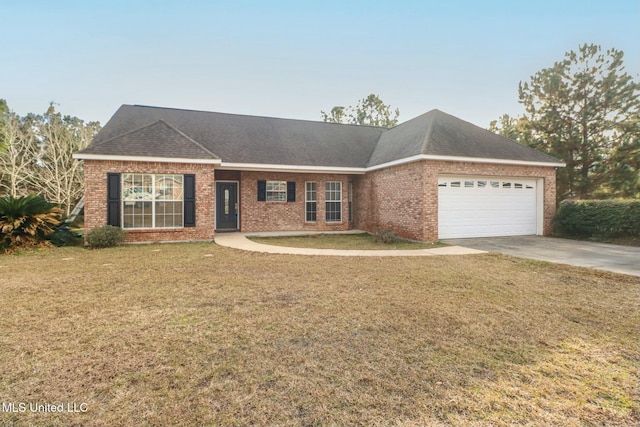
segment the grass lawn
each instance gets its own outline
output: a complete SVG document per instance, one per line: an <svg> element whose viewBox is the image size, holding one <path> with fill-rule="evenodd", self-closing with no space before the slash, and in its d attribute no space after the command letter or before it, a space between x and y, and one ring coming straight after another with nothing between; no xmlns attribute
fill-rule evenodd
<svg viewBox="0 0 640 427"><path fill-rule="evenodd" d="M334 425L581 426L585 425L632 426L640 421L639 371L640 281L635 277L489 254L464 256L381 258L314 257L251 253L201 243L193 244L139 245L92 251L79 248L66 248L0 257L0 400L6 404L77 404L84 413L22 412L0 412L0 425L178 426L207 425Z"/></svg>
<svg viewBox="0 0 640 427"><path fill-rule="evenodd" d="M256 242L270 245L303 248L334 249L361 250L429 249L446 246L444 243L431 243L415 242L404 240L398 240L397 242L388 244L376 242L374 236L366 233L360 234L315 234L299 236L266 237L248 236L249 239Z"/></svg>

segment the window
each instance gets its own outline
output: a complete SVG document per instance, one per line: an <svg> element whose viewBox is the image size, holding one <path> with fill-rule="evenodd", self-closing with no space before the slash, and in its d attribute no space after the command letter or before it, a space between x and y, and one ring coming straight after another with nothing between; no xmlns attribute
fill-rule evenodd
<svg viewBox="0 0 640 427"><path fill-rule="evenodd" d="M336 181L329 181L325 183L325 206L326 222L342 222L342 182Z"/></svg>
<svg viewBox="0 0 640 427"><path fill-rule="evenodd" d="M349 181L348 186L348 218L349 222L353 222L353 183Z"/></svg>
<svg viewBox="0 0 640 427"><path fill-rule="evenodd" d="M474 186L474 181L464 181L464 187L467 188L473 188Z"/></svg>
<svg viewBox="0 0 640 427"><path fill-rule="evenodd" d="M485 188L487 185L487 181L482 180L478 180L477 183L478 188Z"/></svg>
<svg viewBox="0 0 640 427"><path fill-rule="evenodd" d="M511 188L511 182L503 182L502 184L502 188Z"/></svg>
<svg viewBox="0 0 640 427"><path fill-rule="evenodd" d="M517 189L521 189L523 188L523 184L519 183L514 183L514 188Z"/></svg>
<svg viewBox="0 0 640 427"><path fill-rule="evenodd" d="M266 181L266 202L287 202L287 185L286 181Z"/></svg>
<svg viewBox="0 0 640 427"><path fill-rule="evenodd" d="M461 187L461 182L459 181L453 181L450 183L450 187L454 188L458 188Z"/></svg>
<svg viewBox="0 0 640 427"><path fill-rule="evenodd" d="M316 182L305 182L305 222L316 222L317 214L317 207L316 186Z"/></svg>
<svg viewBox="0 0 640 427"><path fill-rule="evenodd" d="M168 228L183 227L183 175L160 174L156 175L146 174L123 174L122 180L123 228Z"/></svg>
<svg viewBox="0 0 640 427"><path fill-rule="evenodd" d="M499 188L500 184L499 181L491 181L491 183L490 183L492 188Z"/></svg>

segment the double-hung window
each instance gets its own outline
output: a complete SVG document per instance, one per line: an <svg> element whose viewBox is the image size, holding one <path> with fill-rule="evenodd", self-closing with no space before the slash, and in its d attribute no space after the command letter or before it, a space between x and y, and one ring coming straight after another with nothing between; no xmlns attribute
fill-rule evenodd
<svg viewBox="0 0 640 427"><path fill-rule="evenodd" d="M317 216L317 201L316 182L305 182L305 222L316 222Z"/></svg>
<svg viewBox="0 0 640 427"><path fill-rule="evenodd" d="M122 174L122 220L123 228L172 228L183 227L183 210L184 188L183 175L165 174Z"/></svg>
<svg viewBox="0 0 640 427"><path fill-rule="evenodd" d="M325 218L326 222L342 222L342 182L336 181L327 181L325 184Z"/></svg>
<svg viewBox="0 0 640 427"><path fill-rule="evenodd" d="M287 202L287 181L266 181L266 202Z"/></svg>

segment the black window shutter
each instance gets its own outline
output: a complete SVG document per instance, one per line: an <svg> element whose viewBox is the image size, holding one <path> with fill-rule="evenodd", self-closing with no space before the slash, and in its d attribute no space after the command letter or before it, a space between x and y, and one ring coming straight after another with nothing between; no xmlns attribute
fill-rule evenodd
<svg viewBox="0 0 640 427"><path fill-rule="evenodd" d="M195 189L195 174L184 174L184 227L195 227L196 225L195 204L196 200Z"/></svg>
<svg viewBox="0 0 640 427"><path fill-rule="evenodd" d="M257 181L257 201L266 201L266 181L264 180L259 180L261 181Z"/></svg>
<svg viewBox="0 0 640 427"><path fill-rule="evenodd" d="M294 182L287 182L287 202L295 202L296 198L296 183Z"/></svg>
<svg viewBox="0 0 640 427"><path fill-rule="evenodd" d="M119 173L107 173L107 225L120 227L120 201L121 189L120 191L121 182Z"/></svg>

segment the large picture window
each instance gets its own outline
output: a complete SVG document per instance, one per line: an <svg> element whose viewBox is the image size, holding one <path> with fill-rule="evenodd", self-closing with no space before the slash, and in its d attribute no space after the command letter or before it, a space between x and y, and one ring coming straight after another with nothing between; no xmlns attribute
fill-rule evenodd
<svg viewBox="0 0 640 427"><path fill-rule="evenodd" d="M342 222L342 182L336 181L329 181L325 183L325 204L326 222Z"/></svg>
<svg viewBox="0 0 640 427"><path fill-rule="evenodd" d="M184 192L182 175L164 174L122 174L122 180L123 228L170 228L183 227L183 204Z"/></svg>

